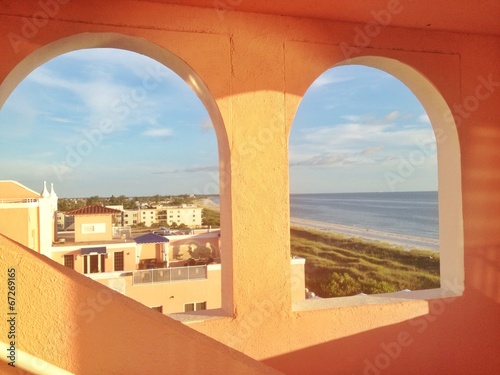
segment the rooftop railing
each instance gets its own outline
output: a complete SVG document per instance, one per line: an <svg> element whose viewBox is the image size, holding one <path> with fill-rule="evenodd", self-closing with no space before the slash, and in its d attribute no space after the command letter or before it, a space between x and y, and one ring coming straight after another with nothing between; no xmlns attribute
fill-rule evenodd
<svg viewBox="0 0 500 375"><path fill-rule="evenodd" d="M207 266L205 265L199 266L178 267L155 269L133 271L133 284L145 284L169 282L207 279Z"/></svg>
<svg viewBox="0 0 500 375"><path fill-rule="evenodd" d="M39 199L37 198L7 198L3 199L0 199L0 204L4 204L21 203L37 203Z"/></svg>

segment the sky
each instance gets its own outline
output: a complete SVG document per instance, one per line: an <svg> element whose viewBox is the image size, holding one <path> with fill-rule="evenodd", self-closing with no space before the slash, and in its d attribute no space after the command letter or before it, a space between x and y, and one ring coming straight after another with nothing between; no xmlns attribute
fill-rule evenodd
<svg viewBox="0 0 500 375"><path fill-rule="evenodd" d="M0 112L1 145L0 150L0 179L18 181L35 190L41 190L43 181L52 182L59 197L172 195L177 194L218 194L218 162L217 141L209 116L199 99L183 80L166 67L147 57L127 51L110 49L92 49L71 52L57 57L34 70L13 92ZM314 193L437 190L437 167L433 132L424 110L408 88L395 78L379 70L357 66L344 66L328 70L314 82L305 95L298 109L290 137L290 189L292 193Z"/></svg>

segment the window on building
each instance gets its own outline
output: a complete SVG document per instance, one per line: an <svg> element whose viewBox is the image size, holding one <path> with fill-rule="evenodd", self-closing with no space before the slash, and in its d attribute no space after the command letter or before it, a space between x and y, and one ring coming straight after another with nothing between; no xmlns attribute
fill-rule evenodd
<svg viewBox="0 0 500 375"><path fill-rule="evenodd" d="M124 271L124 252L122 251L120 252L115 252L114 255L114 271Z"/></svg>
<svg viewBox="0 0 500 375"><path fill-rule="evenodd" d="M91 273L98 273L105 272L105 264L106 254L88 254L90 255L85 255L83 256L84 266L84 274Z"/></svg>
<svg viewBox="0 0 500 375"><path fill-rule="evenodd" d="M106 231L106 224L104 223L97 223L93 224L82 224L81 229L81 230L83 234L97 233L105 233Z"/></svg>
<svg viewBox="0 0 500 375"><path fill-rule="evenodd" d="M302 100L297 112L289 139L291 232L291 256L305 258L305 285L309 290L307 298L317 295L324 298L418 290L429 290L441 288L439 231L437 144L431 122L425 110L413 93L398 79L380 70L362 66L340 66L325 72L318 81L336 83L326 84L313 84ZM311 236L308 227L313 220L322 233ZM406 256L409 249L419 249L410 260Z"/></svg>
<svg viewBox="0 0 500 375"><path fill-rule="evenodd" d="M197 311L206 310L206 301L202 302L192 303L189 303L184 305L184 311L187 312Z"/></svg>
<svg viewBox="0 0 500 375"><path fill-rule="evenodd" d="M206 302L207 301L203 302L196 303L195 308L196 306L196 311L205 310L206 310Z"/></svg>
<svg viewBox="0 0 500 375"><path fill-rule="evenodd" d="M64 266L68 267L69 268L74 269L74 256L70 254L66 254L68 255L64 255Z"/></svg>

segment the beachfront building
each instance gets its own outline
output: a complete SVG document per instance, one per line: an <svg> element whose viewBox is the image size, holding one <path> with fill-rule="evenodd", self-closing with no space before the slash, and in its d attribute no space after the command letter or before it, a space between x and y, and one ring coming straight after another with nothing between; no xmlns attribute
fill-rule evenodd
<svg viewBox="0 0 500 375"><path fill-rule="evenodd" d="M101 285L5 238L0 239L0 263L15 266L22 275L22 287L31 293L15 302L23 323L19 348L37 359L24 363L51 364L77 374L103 373L264 374L494 374L500 367L498 331L500 263L498 216L500 209L500 133L499 10L497 1L315 1L228 1L188 0L81 2L77 1L10 2L2 8L2 62L0 72L0 104L4 104L16 86L41 64L61 54L87 48L121 48L147 55L171 68L185 80L206 106L218 139L222 232L221 271L222 309L194 316L183 325L117 293L104 293ZM422 103L436 132L438 157L441 288L430 291L409 292L396 298L379 297L318 300L293 303L290 265L288 136L298 104L311 84L328 68L349 64L359 64L382 69L405 83ZM155 72L143 76L144 88L153 88L159 75ZM1 369L10 374L18 370L5 365ZM1 327L7 333L5 318ZM16 366L24 365L20 356Z"/></svg>
<svg viewBox="0 0 500 375"><path fill-rule="evenodd" d="M184 205L180 206L159 206L155 208L140 208L137 210L126 210L118 208L122 214L117 214L117 220L119 220L125 225L130 226L134 226L142 224L146 227L150 227L156 224L163 226L172 226L174 223L178 225L184 224L189 228L200 228L202 225L202 208L195 205Z"/></svg>
<svg viewBox="0 0 500 375"><path fill-rule="evenodd" d="M138 224L140 222L139 217L139 210L123 210L123 225L130 226L134 226Z"/></svg>
<svg viewBox="0 0 500 375"><path fill-rule="evenodd" d="M0 233L21 243L57 262L147 306L166 314L221 308L220 230L192 230L190 234L172 234L165 236L149 233L133 237L129 226L118 225L123 213L122 207L91 205L67 212L63 215L56 215L57 198L52 185L50 194L44 184L43 192L39 194L15 181L0 181ZM61 223L71 217L74 230L55 233L54 223L57 216ZM297 300L303 299L303 260L296 260L292 266L299 275L302 271L302 282L296 290ZM191 214L194 207L188 207ZM37 235L30 238L30 234Z"/></svg>
<svg viewBox="0 0 500 375"><path fill-rule="evenodd" d="M155 223L157 223L157 209L152 209L142 208L138 210L138 213L139 223L143 223L145 227L150 227Z"/></svg>
<svg viewBox="0 0 500 375"><path fill-rule="evenodd" d="M202 208L198 207L195 205L184 205L180 206L161 206L157 208L157 219L159 224L162 225L170 226L175 223L178 225L184 224L190 228L198 228L202 226Z"/></svg>
<svg viewBox="0 0 500 375"><path fill-rule="evenodd" d="M116 291L165 314L192 311L194 306L199 310L220 308L221 298L221 290L220 263L208 262L201 251L192 245L209 240L202 234L181 237L190 237L185 245L186 238L180 238L171 245L168 238L151 233L136 237L117 238L103 228L99 240L89 230L83 230L79 237L80 241L67 240L63 243L55 243L52 249L52 259L64 266L72 269ZM89 209L84 210L85 222L84 226L88 226L90 220L96 228L110 223L113 212L109 211L107 216L102 208L97 214L88 214ZM75 230L79 228L82 214L75 211ZM191 258L188 250L194 247L197 251ZM187 263L190 258L195 263ZM96 211L95 207L90 211Z"/></svg>
<svg viewBox="0 0 500 375"><path fill-rule="evenodd" d="M74 232L61 234L62 241L55 242L51 252L52 259L61 264L87 276L121 293L163 313L169 313L220 308L221 299L219 237L219 231L212 232L202 231L188 235L172 235L168 237L150 233L132 238L130 227L121 227L116 224L117 219L122 217L122 207L109 207L94 205L66 212L66 216L74 216ZM141 210L137 214L153 215L156 210Z"/></svg>

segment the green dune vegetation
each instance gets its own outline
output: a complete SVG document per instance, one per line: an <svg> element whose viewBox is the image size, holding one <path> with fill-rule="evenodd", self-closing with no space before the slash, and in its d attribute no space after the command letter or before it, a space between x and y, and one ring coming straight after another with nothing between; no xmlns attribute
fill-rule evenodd
<svg viewBox="0 0 500 375"><path fill-rule="evenodd" d="M440 287L439 268L439 253L428 250L409 250L387 243L366 241L362 239L348 237L338 234L295 227L291 227L291 256L299 256L306 259L305 269L306 287L317 295L325 298L355 295L359 293L372 294L393 292L405 289L416 290L435 288Z"/></svg>
<svg viewBox="0 0 500 375"><path fill-rule="evenodd" d="M387 243L366 240L350 237L335 233L296 227L291 227L291 255L306 258L305 273L305 279L306 287L321 297L326 298L355 295L360 293L371 294L394 292L405 289L416 290L439 288L440 284L439 269L440 258L439 253L429 250L414 249L410 250ZM220 214L217 209L204 207L202 213L203 225L209 225L216 226L220 225Z"/></svg>

